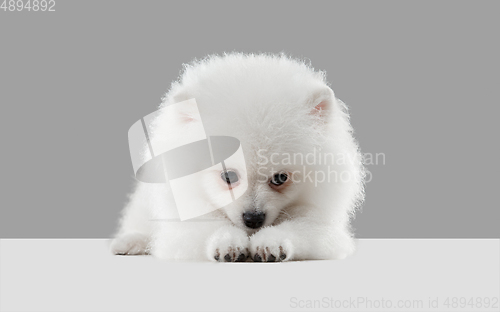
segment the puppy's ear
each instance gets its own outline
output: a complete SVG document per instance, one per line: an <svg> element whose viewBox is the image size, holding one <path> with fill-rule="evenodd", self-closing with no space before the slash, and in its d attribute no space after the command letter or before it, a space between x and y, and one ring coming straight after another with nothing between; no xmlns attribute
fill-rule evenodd
<svg viewBox="0 0 500 312"><path fill-rule="evenodd" d="M309 100L309 104L311 108L310 114L317 115L323 117L330 113L334 102L335 98L334 92L329 87L325 86L313 92Z"/></svg>
<svg viewBox="0 0 500 312"><path fill-rule="evenodd" d="M181 123L193 123L201 121L201 118L197 107L195 101L191 100L187 100L182 102L177 105L176 110L177 117Z"/></svg>
<svg viewBox="0 0 500 312"><path fill-rule="evenodd" d="M174 110L172 111L176 120L177 121L183 123L191 123L196 122L201 120L200 115L196 103L191 95L186 91L180 91L170 96L170 105L173 105Z"/></svg>

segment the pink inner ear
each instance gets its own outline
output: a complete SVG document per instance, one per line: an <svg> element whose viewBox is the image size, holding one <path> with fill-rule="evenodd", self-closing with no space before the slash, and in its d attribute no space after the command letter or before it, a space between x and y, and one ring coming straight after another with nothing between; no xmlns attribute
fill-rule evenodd
<svg viewBox="0 0 500 312"><path fill-rule="evenodd" d="M180 116L180 118L181 122L186 123L192 122L196 119L194 117L190 115L185 113L181 113Z"/></svg>
<svg viewBox="0 0 500 312"><path fill-rule="evenodd" d="M320 113L326 110L327 110L328 106L328 102L326 99L315 106L312 112L313 113L318 114L316 113Z"/></svg>

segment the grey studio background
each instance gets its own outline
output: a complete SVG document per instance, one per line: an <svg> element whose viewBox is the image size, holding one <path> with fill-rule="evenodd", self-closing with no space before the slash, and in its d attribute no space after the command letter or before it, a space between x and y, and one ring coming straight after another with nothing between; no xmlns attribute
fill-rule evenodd
<svg viewBox="0 0 500 312"><path fill-rule="evenodd" d="M127 130L136 120L154 111L171 82L177 78L183 63L214 53L227 51L258 52L285 52L296 57L310 59L315 68L325 70L336 95L349 105L356 136L365 153L386 153L385 163L368 167L374 178L367 185L366 203L354 222L358 238L499 238L499 206L495 196L498 191L498 87L499 81L498 2L333 2L189 2L131 1L56 1L55 12L0 12L0 87L2 155L2 185L0 232L1 238L106 238L112 235L133 180L127 138Z"/></svg>

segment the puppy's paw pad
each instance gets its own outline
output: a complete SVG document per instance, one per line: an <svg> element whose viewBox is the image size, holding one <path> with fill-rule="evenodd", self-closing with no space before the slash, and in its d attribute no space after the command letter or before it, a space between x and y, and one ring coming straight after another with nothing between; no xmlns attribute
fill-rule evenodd
<svg viewBox="0 0 500 312"><path fill-rule="evenodd" d="M234 247L229 247L226 251L222 251L218 249L215 250L214 260L221 262L245 262L249 254L248 249L248 248L237 247L233 248Z"/></svg>
<svg viewBox="0 0 500 312"><path fill-rule="evenodd" d="M221 262L245 262L249 254L249 248L248 250L249 240L245 231L242 230L233 226L229 226L220 229L213 234L209 241L207 250L209 259Z"/></svg>
<svg viewBox="0 0 500 312"><path fill-rule="evenodd" d="M288 261L294 259L294 247L290 238L293 234L274 227L270 227L261 230L253 235L250 239L250 254L254 262L275 262Z"/></svg>
<svg viewBox="0 0 500 312"><path fill-rule="evenodd" d="M278 246L278 248L261 247L257 246L254 253L253 257L253 261L256 262L274 262L287 261L287 254L285 248L282 246Z"/></svg>
<svg viewBox="0 0 500 312"><path fill-rule="evenodd" d="M142 255L149 254L148 242L148 238L144 235L139 233L129 233L131 234L126 234L118 237L113 240L111 244L111 252L116 255Z"/></svg>

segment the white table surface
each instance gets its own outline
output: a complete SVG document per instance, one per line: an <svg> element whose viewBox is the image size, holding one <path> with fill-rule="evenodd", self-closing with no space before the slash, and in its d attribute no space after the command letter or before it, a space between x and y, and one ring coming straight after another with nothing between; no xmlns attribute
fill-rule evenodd
<svg viewBox="0 0 500 312"><path fill-rule="evenodd" d="M500 239L359 239L357 253L344 261L313 261L282 263L241 263L173 262L162 261L149 256L113 256L108 252L109 239L1 239L0 244L0 311L255 311L499 311L498 304L500 277ZM487 298L492 302L497 301L496 308L484 308ZM465 297L471 305L461 308L453 303L459 304ZM484 302L480 308L478 302Z"/></svg>

